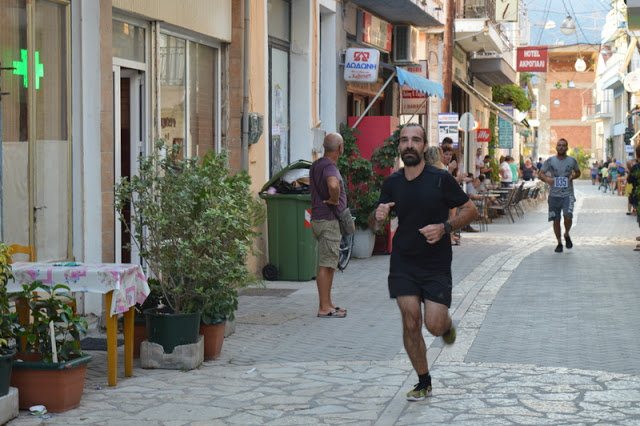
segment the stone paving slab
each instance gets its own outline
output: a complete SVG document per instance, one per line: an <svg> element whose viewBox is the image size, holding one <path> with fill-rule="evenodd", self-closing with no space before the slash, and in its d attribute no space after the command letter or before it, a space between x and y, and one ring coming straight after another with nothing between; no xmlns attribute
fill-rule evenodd
<svg viewBox="0 0 640 426"><path fill-rule="evenodd" d="M489 232L462 235L462 245L454 248L452 316L459 329L456 344L447 346L424 330L434 387L433 398L409 404L403 396L417 380L402 346L399 311L387 292L388 255L353 261L344 273L336 273L333 296L335 303L350 310L346 319L316 319L317 294L314 282L271 282L264 285L268 290L241 295L236 332L225 339L222 356L191 371L143 370L136 359L133 377L123 378L123 348L120 347L118 387L106 386L106 352L92 351L81 407L43 419L36 418L23 411L10 425L45 424L149 425L318 424L392 425L453 424L640 424L640 378L634 352L627 352L638 339L634 327L640 307L636 289L639 254L631 251L639 231L634 217L626 216L626 199L598 192L585 181L575 185L578 199L573 237L575 249L554 255L555 240L546 216L546 202L531 206L513 225L501 217L489 225ZM553 279L569 272L573 279Z"/></svg>

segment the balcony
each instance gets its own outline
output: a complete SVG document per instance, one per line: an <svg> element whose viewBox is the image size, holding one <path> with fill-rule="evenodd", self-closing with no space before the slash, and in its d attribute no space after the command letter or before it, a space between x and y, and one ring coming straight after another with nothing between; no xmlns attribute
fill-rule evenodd
<svg viewBox="0 0 640 426"><path fill-rule="evenodd" d="M489 86L494 86L512 84L517 83L517 72L510 66L508 62L504 60L500 54L489 54L481 52L477 52L469 59L470 71L477 78L485 84Z"/></svg>
<svg viewBox="0 0 640 426"><path fill-rule="evenodd" d="M511 43L502 28L500 23L495 21L495 0L467 0L460 3L457 7L455 18L455 27L456 43L461 46L463 50L467 52L482 51L480 50L489 51L504 52L511 47Z"/></svg>
<svg viewBox="0 0 640 426"><path fill-rule="evenodd" d="M583 115L586 121L592 122L597 121L613 118L613 112L612 105L611 101L607 100L597 104L588 104L583 107Z"/></svg>
<svg viewBox="0 0 640 426"><path fill-rule="evenodd" d="M421 27L440 26L444 25L445 20L442 1L436 0L427 2L414 0L351 0L352 3L369 11L377 15L383 19L393 24L410 24L417 27Z"/></svg>

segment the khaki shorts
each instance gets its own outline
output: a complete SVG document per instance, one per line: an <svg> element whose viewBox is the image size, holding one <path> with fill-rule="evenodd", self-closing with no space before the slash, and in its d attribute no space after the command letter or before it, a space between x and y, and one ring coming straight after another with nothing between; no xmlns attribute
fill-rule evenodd
<svg viewBox="0 0 640 426"><path fill-rule="evenodd" d="M318 242L318 250L319 258L318 265L321 266L331 268L336 268L338 264L339 252L341 236L339 226L338 219L334 220L312 220L311 223L312 232L314 237Z"/></svg>

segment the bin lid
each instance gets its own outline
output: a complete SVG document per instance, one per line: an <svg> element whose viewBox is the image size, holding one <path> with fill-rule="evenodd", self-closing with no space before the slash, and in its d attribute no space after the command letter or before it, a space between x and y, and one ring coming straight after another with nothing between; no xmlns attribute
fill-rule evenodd
<svg viewBox="0 0 640 426"><path fill-rule="evenodd" d="M278 181L284 174L291 170L305 168L309 169L312 163L309 161L300 159L290 164L286 167L281 170L277 173L262 187L261 192L265 192L268 188Z"/></svg>

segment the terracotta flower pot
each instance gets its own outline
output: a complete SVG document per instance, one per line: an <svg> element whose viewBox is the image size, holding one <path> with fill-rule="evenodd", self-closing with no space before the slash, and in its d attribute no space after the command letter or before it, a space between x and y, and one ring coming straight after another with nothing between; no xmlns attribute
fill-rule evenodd
<svg viewBox="0 0 640 426"><path fill-rule="evenodd" d="M204 360L211 360L215 359L220 355L223 343L225 330L226 322L210 325L200 324L199 333L204 336Z"/></svg>
<svg viewBox="0 0 640 426"><path fill-rule="evenodd" d="M78 407L83 393L88 362L92 359L91 354L65 362L59 363L48 363L37 361L23 361L14 360L11 381L11 386L18 388L19 394L19 409L27 409L34 405L44 405L49 412L63 412ZM15 358L24 359L19 353Z"/></svg>
<svg viewBox="0 0 640 426"><path fill-rule="evenodd" d="M147 330L146 321L144 318L140 319L136 318L134 324L134 337L133 358L140 358L140 346L143 341L147 340Z"/></svg>

